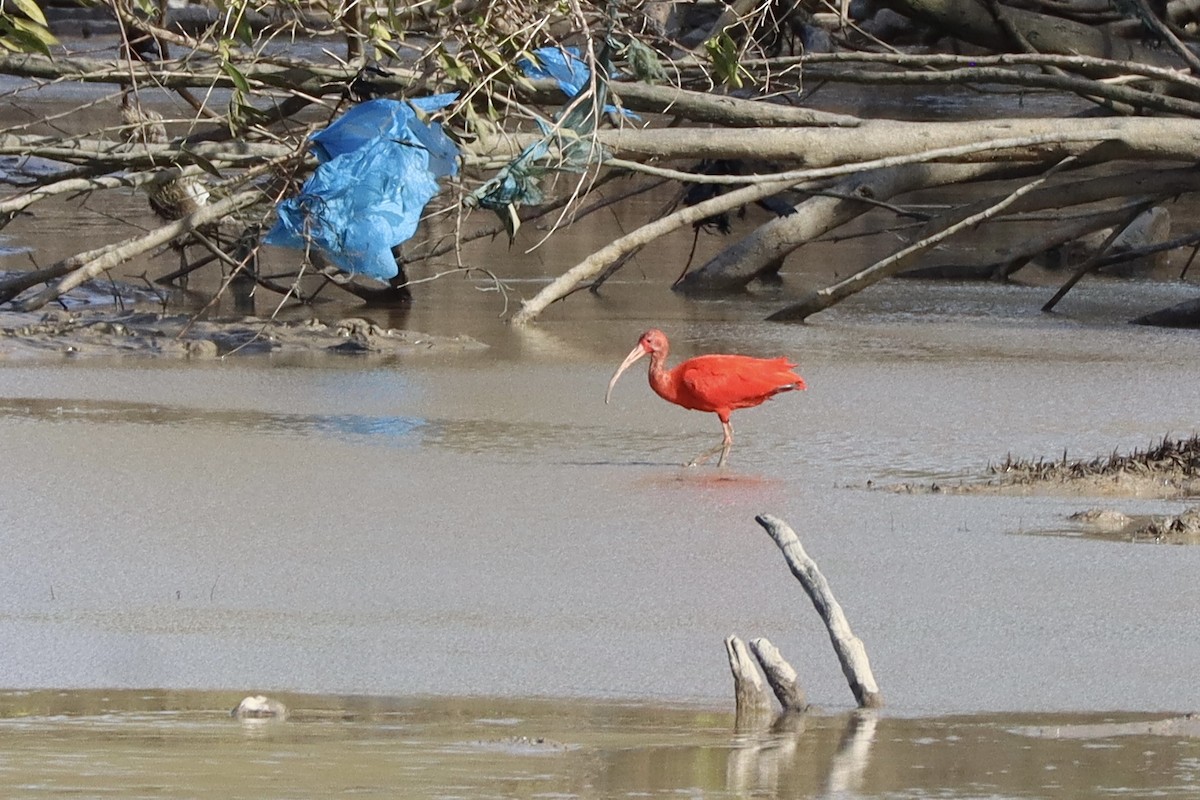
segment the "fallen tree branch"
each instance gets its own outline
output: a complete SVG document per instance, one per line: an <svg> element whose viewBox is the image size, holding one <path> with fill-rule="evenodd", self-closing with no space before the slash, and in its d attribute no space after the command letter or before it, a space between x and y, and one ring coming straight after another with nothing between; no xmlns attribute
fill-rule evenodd
<svg viewBox="0 0 1200 800"><path fill-rule="evenodd" d="M550 304L570 293L576 285L602 271L607 265L623 255L683 225L692 223L795 186L803 181L908 163L914 163L1011 147L1027 146L1031 138L981 142L880 159L870 162L774 174L777 180L744 187L682 209L633 231L597 251L545 287L532 299L523 303L521 308L511 321L515 325L528 324ZM1062 144L1064 139L1057 135L1033 138ZM1070 156L1068 163L1078 160L1076 156ZM1066 141L1074 141L1073 135L1067 135Z"/></svg>
<svg viewBox="0 0 1200 800"><path fill-rule="evenodd" d="M1095 231L1121 224L1127 220L1130 206L1124 203L1118 208L1070 220L1039 233L1025 234L1019 238L1015 237L1009 245L993 252L982 254L982 259L949 265L923 267L901 272L897 277L914 279L989 280L1005 280L1025 266L1036 257L1052 249L1066 244ZM1014 219L1008 219L1017 224L1022 224Z"/></svg>
<svg viewBox="0 0 1200 800"><path fill-rule="evenodd" d="M1005 164L909 164L851 175L833 186L830 193L812 197L797 205L795 213L770 220L724 249L699 268L688 273L673 288L685 294L715 293L741 289L761 274L776 267L782 259L808 242L855 219L874 208L872 201L878 201L916 190L964 182L1011 170Z"/></svg>
<svg viewBox="0 0 1200 800"><path fill-rule="evenodd" d="M1200 128L1193 119L1137 117L1101 118L1012 118L959 122L913 122L890 120L868 120L853 131L823 128L681 129L677 128L598 130L597 143L618 158L636 161L659 159L738 159L800 165L810 169L873 162L872 166L889 166L885 159L911 160L922 153L937 152L936 156L916 160L968 161L1008 159L1051 163L1067 155L1085 155L1090 162L1106 162L1118 159L1162 159L1192 163L1200 149ZM471 156L478 159L513 158L526 146L541 140L536 134L518 134L507 137L496 137L473 148ZM1102 140L1107 146L1093 150L1093 145ZM787 173L773 176L780 179L791 176ZM851 168L836 174L858 171Z"/></svg>
<svg viewBox="0 0 1200 800"><path fill-rule="evenodd" d="M155 62L96 59L57 56L52 58L37 54L0 51L0 73L25 78L123 85L155 85L170 89L187 88L233 88L236 84L216 60L198 63L193 59ZM236 61L238 69L249 85L310 94L339 93L356 74L356 69L347 65L309 63L282 59L247 58ZM412 70L390 67L387 80L398 89L405 88L420 77ZM189 40L185 45L194 46L196 42Z"/></svg>
<svg viewBox="0 0 1200 800"><path fill-rule="evenodd" d="M148 186L200 175L203 171L195 165L179 168L114 175L103 175L87 178L69 178L34 188L15 196L0 200L0 228L9 219L34 204L50 197L79 194L106 189Z"/></svg>
<svg viewBox="0 0 1200 800"><path fill-rule="evenodd" d="M864 645L853 633L840 605L834 597L828 583L811 557L806 553L793 530L783 520L763 513L755 518L777 544L793 574L801 584L826 626L844 674L860 707L877 708L882 706L882 698L872 673Z"/></svg>
<svg viewBox="0 0 1200 800"><path fill-rule="evenodd" d="M33 156L69 163L105 164L111 168L152 168L174 163L198 161L220 167L225 166L245 167L285 157L296 152L292 146L260 142L233 141L221 143L204 142L188 145L135 143L102 139L56 137L29 135L0 134L0 156Z"/></svg>
<svg viewBox="0 0 1200 800"><path fill-rule="evenodd" d="M944 67L1010 67L1025 66L1052 67L1093 76L1106 76L1110 78L1124 78L1136 76L1173 84L1190 96L1200 98L1200 79L1181 69L1133 61L1074 54L1036 53L1008 53L968 55L945 53L884 53L847 51L849 52L815 53L772 61L776 69L794 65L807 69L811 67L844 64L882 65L912 69L928 69ZM743 66L751 67L749 63L743 62Z"/></svg>
<svg viewBox="0 0 1200 800"><path fill-rule="evenodd" d="M603 247L550 283L529 300L522 302L521 307L509 322L519 326L529 324L549 305L567 294L580 283L598 274L608 265L626 252L640 247L677 228L702 220L707 217L777 193L796 184L791 181L779 181L743 187L692 206L688 206L643 226Z"/></svg>
<svg viewBox="0 0 1200 800"><path fill-rule="evenodd" d="M1149 209L1155 204L1157 198L1142 198L1136 204L1134 208L1128 211L1123 222L1115 225L1096 252L1086 259L1042 308L1042 312L1050 312L1057 304L1084 275L1096 268L1103 257L1118 237L1136 218Z"/></svg>
<svg viewBox="0 0 1200 800"><path fill-rule="evenodd" d="M821 79L866 85L947 86L961 87L976 84L1006 85L1032 89L1068 93L1089 99L1101 98L1112 103L1124 103L1133 107L1190 117L1200 116L1200 102L1170 96L1159 91L1142 89L1065 74L1023 72L991 67L963 67L950 70L889 72L870 70L840 70L810 69L809 80Z"/></svg>
<svg viewBox="0 0 1200 800"><path fill-rule="evenodd" d="M1052 167L1036 180L1024 185L989 207L909 246L900 250L842 281L810 294L799 302L786 307L768 316L767 321L800 322L815 313L828 308L887 277L903 269L914 257L953 235L995 216L1013 204L1016 200L1044 183L1054 174L1077 160L1073 155Z"/></svg>
<svg viewBox="0 0 1200 800"><path fill-rule="evenodd" d="M239 193L202 207L194 213L142 235L66 258L47 268L14 276L0 283L0 303L8 302L25 289L61 276L66 276L54 286L48 286L35 296L18 304L18 310L25 311L36 310L87 280L95 277L136 255L167 243L177 237L262 201L263 193L255 189Z"/></svg>

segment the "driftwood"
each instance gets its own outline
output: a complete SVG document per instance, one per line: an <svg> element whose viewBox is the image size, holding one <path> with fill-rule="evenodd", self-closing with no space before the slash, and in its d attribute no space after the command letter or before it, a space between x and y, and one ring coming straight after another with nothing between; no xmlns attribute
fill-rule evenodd
<svg viewBox="0 0 1200 800"><path fill-rule="evenodd" d="M989 207L907 247L831 286L808 295L800 301L770 315L768 319L773 321L798 322L819 311L826 309L887 277L894 275L910 264L915 257L956 233L997 215L1013 204L1022 195L1032 191L1051 177L1053 173L1073 161L1075 157L1068 157L1038 179L1019 188Z"/></svg>
<svg viewBox="0 0 1200 800"><path fill-rule="evenodd" d="M878 203L915 189L959 183L992 175L1011 174L1012 168L1005 165L978 164L962 165L940 164L911 164L849 176L798 205L793 214L771 220L740 239L699 268L688 273L675 287L677 291L693 294L723 292L741 288L756 278L778 268L781 260L804 244L877 207Z"/></svg>
<svg viewBox="0 0 1200 800"><path fill-rule="evenodd" d="M128 259L131 255L141 253L167 243L184 233L190 232L260 201L262 192L251 190L234 195L202 208L184 218L167 224L148 233L64 259L49 267L29 273L23 273L0 282L0 302L8 302L25 289L61 277L57 284L49 285L36 295L20 303L19 310L36 310L86 281L97 276Z"/></svg>
<svg viewBox="0 0 1200 800"><path fill-rule="evenodd" d="M750 648L761 667L777 699L785 712L800 712L806 710L807 706L805 692L799 684L796 672L782 656L777 648L766 637L760 637L750 641Z"/></svg>
<svg viewBox="0 0 1200 800"><path fill-rule="evenodd" d="M825 196L814 197L798 205L794 214L771 220L714 256L709 262L689 273L677 288L685 292L709 293L740 289L757 276L776 267L779 260L802 247L805 243L831 231L872 208L868 201L884 201L912 190L1001 178L1027 178L1037 168L1033 165L1009 164L983 164L957 165L930 163L880 170L848 178L825 191ZM1189 167L1161 169L1148 168L1097 177L1086 177L1029 192L1008 207L1009 215L1089 204L1119 198L1154 194L1162 198L1200 190L1200 170ZM921 239L989 207L997 200L990 198L955 208L930 220L915 236ZM1062 236L1048 235L1047 248L1075 238L1097 228L1078 229L1074 223L1067 223ZM995 270L980 268L983 274L990 277ZM1028 239L1014 245L1023 251ZM1021 252L1013 252L1007 260L1019 257ZM863 197L861 202L851 202L855 196Z"/></svg>
<svg viewBox="0 0 1200 800"><path fill-rule="evenodd" d="M550 120L564 99L553 81L524 79L505 62L507 54L553 43L585 41L593 54L603 37L629 47L617 55L609 99L640 114L658 114L670 127L627 124L597 133L603 162L588 164L589 179L639 170L660 179L738 187L705 206L683 210L632 232L577 264L523 305L512 320L519 325L666 232L786 187L810 193L796 212L724 251L679 284L685 293L739 290L757 276L767 276L802 242L835 229L880 203L910 191L1005 176L1026 179L1065 159L1110 170L1116 160L1193 163L1200 144L1200 60L1180 40L1181 25L1196 21L1200 0L1175 0L1161 21L1143 0L880 0L858 4L854 17L884 6L906 17L910 32L929 40L947 36L993 52L969 56L896 52L889 41L863 45L863 19L852 19L846 2L836 14L808 16L812 4L776 4L737 0L719 8L720 14L695 14L695 5L580 2L547 12L510 4L502 26L474 17L473 2L438 5L437 12L396 10L389 20L399 35L380 48L401 47L405 56L389 59L387 71L364 67L364 14L353 4L335 3L318 23L304 14L257 20L255 47L241 47L227 20L210 28L176 28L134 16L125 3L102 2L122 36L143 33L161 49L150 59L81 57L56 51L53 57L0 50L0 73L41 84L68 81L171 90L190 98L197 113L170 122L175 143L131 145L99 129L78 136L33 136L42 124L17 125L0 134L0 155L40 156L74 168L53 176L53 188L25 183L16 196L0 197L0 223L41 200L77 185L82 191L151 180L135 171L166 168L228 174L292 154L295 167L279 178L300 179L312 163L303 159L306 135L350 104L372 96L414 97L449 90L462 91L461 103L446 112L446 124L460 134L467 182L486 176L540 136L531 132L533 119ZM914 87L966 86L1011 97L1018 90L1067 98L1063 117L917 122L863 118L803 106L823 98L811 88L825 82ZM973 210L969 205L930 220L930 229L868 273L872 281L893 272L962 220L993 218L1007 190ZM286 34L345 37L345 58L332 53L317 63L266 53L256 46ZM72 257L81 278L134 255L158 234ZM801 54L794 45L769 46L759 37L822 28L838 52ZM405 41L406 25L424 26L452 46L421 53ZM1173 114L1175 118L1066 116L1085 106L1079 99L1116 114ZM725 176L692 167L700 159L744 162ZM233 90L227 109L193 88ZM1109 195L1105 199L1164 198L1166 189ZM1018 213L1035 189L1004 208L1004 217ZM63 263L41 273L44 281L63 275ZM1010 273L1025 257L1022 253L998 267ZM259 206L279 199L274 190L262 191ZM587 194L582 181L564 206ZM720 65L714 48L734 47ZM292 118L303 107L328 113ZM452 245L476 235L465 226ZM13 297L11 284L0 285L0 296ZM573 217L566 207L560 220L564 228ZM889 52L849 52L859 46Z"/></svg>
<svg viewBox="0 0 1200 800"><path fill-rule="evenodd" d="M745 643L739 638L731 635L724 641L735 688L736 728L741 729L756 727L770 715L770 701L765 689L762 677L755 667Z"/></svg>
<svg viewBox="0 0 1200 800"><path fill-rule="evenodd" d="M1183 302L1170 307L1143 315L1131 320L1135 324L1157 326L1163 327L1200 329L1200 298Z"/></svg>
<svg viewBox="0 0 1200 800"><path fill-rule="evenodd" d="M803 160L807 169L747 176L686 176L698 181L751 184L652 222L602 248L554 280L522 305L511 321L518 326L532 322L547 306L571 293L581 283L596 276L621 257L676 228L809 181L931 162L986 160L977 175L986 174L1003 151L1010 170L1023 162L1028 166L1061 164L1086 165L1122 158L1191 160L1185 153L1200 150L1200 132L1191 120L1141 119L1086 119L1065 127L1063 120L1017 119L968 123L866 122L849 136L845 130L814 128L763 129L704 132L667 130L601 132L600 138L615 154L636 159L677 156L687 152L711 158ZM910 265L913 256L947 236L1001 212L1041 184L1042 178L959 220L947 220L930 240L897 255L772 317L779 320L801 320ZM807 221L802 218L775 220L767 232L726 257L724 264L739 264L735 280L744 284L802 241L799 237L778 235L780 229L801 227ZM897 191L914 189L922 172L909 172L877 179L886 195L889 179ZM844 215L863 211L860 205L825 203L822 212L830 221L815 227L826 229ZM712 288L714 268L701 270L704 277L685 281L684 290ZM635 169L638 163L621 158L608 163ZM526 140L517 137L502 144L509 151ZM869 153L888 154L871 161L860 160Z"/></svg>
<svg viewBox="0 0 1200 800"><path fill-rule="evenodd" d="M755 518L777 544L790 568L810 598L826 626L843 671L860 708L877 708L882 706L882 697L875 682L863 644L853 633L825 578L800 544L793 530L781 519L765 514ZM734 679L738 724L761 718L768 703L759 672L751 661L745 645L737 636L729 636L725 642L730 666ZM801 713L808 709L804 692L798 682L796 672L768 639L758 638L751 642L750 648L763 671L785 715Z"/></svg>
<svg viewBox="0 0 1200 800"><path fill-rule="evenodd" d="M1106 163L1119 159L1144 160L1172 160L1191 164L1200 148L1200 131L1192 118L1005 118L965 122L953 121L914 122L895 120L865 120L851 132L842 128L814 127L715 129L622 129L597 131L597 141L617 158L630 162L658 159L720 159L765 160L811 168L847 165L891 157L905 158L944 148L964 148L959 154L938 155L936 160L964 162L1027 161L1050 164L1072 154L1084 157L1084 163ZM479 143L471 152L480 159L508 159L542 138L537 134L520 134ZM729 176L727 183L749 183L746 175ZM781 180L777 174L763 174L761 180ZM841 175L862 170L845 168ZM1101 148L1093 148L1099 141L1107 144Z"/></svg>
<svg viewBox="0 0 1200 800"><path fill-rule="evenodd" d="M1049 301L1043 305L1042 311L1051 312L1057 304L1083 276L1097 268L1100 261L1120 235L1140 216L1154 205L1154 199L1147 199L1137 203L1122 222L1111 230L1098 250L1079 265L1070 277L1060 288Z"/></svg>
<svg viewBox="0 0 1200 800"><path fill-rule="evenodd" d="M735 190L695 205L686 207L635 230L594 253L545 287L529 300L524 302L519 310L511 319L512 324L520 326L530 323L549 305L570 293L583 281L599 275L609 265L625 254L641 247L662 235L685 225L698 222L710 216L777 193L794 185L795 181L775 181L768 183L761 183Z"/></svg>
<svg viewBox="0 0 1200 800"><path fill-rule="evenodd" d="M805 552L793 530L782 520L771 515L764 514L756 517L756 521L765 529L780 549L793 574L800 582L826 626L843 671L859 706L865 708L877 708L883 706L882 696L874 679L864 645L853 633L840 605L834 597L828 583L811 557Z"/></svg>
<svg viewBox="0 0 1200 800"><path fill-rule="evenodd" d="M984 280L1000 281L1007 279L1034 259L1056 248L1078 240L1091 233L1122 224L1128 220L1130 204L1109 211L1084 215L1077 219L1064 219L1058 224L1040 232L1023 233L1008 246L993 252L983 254L986 260L982 263L962 263L913 269L902 272L897 277L921 279Z"/></svg>

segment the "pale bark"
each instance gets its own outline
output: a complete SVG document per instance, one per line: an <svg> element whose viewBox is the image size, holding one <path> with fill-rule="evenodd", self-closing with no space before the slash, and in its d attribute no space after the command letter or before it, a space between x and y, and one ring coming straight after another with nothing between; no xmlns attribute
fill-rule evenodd
<svg viewBox="0 0 1200 800"><path fill-rule="evenodd" d="M199 176L202 172L198 167L168 168L160 171L117 175L100 175L92 177L66 179L33 188L18 195L0 200L0 227L18 213L40 201L52 197L109 189L157 185L179 179Z"/></svg>
<svg viewBox="0 0 1200 800"><path fill-rule="evenodd" d="M816 563L804 550L795 533L783 520L771 515L764 514L756 517L756 521L765 529L780 549L792 573L801 584L828 629L829 635L845 676L860 707L873 708L882 706L882 697L872 673L864 645L854 634L841 607Z"/></svg>
<svg viewBox="0 0 1200 800"><path fill-rule="evenodd" d="M977 164L972 165L910 164L851 176L827 189L828 194L815 196L799 204L794 214L771 220L725 249L700 268L689 273L674 287L685 293L707 293L740 289L763 273L774 269L781 259L798 249L805 243L858 217L877 206L865 200L882 201L914 190L968 181L1007 170L1005 165Z"/></svg>
<svg viewBox="0 0 1200 800"><path fill-rule="evenodd" d="M740 638L730 635L725 641L728 660L735 687L735 695L737 726L741 728L751 726L762 720L770 711L770 702L763 684L763 680L745 644Z"/></svg>
<svg viewBox="0 0 1200 800"><path fill-rule="evenodd" d="M110 168L147 168L200 160L218 166L245 167L285 157L295 152L295 147L271 143L238 141L193 143L187 146L175 143L135 143L106 139L56 137L33 135L0 134L0 156L34 156L72 164L105 165Z"/></svg>
<svg viewBox="0 0 1200 800"><path fill-rule="evenodd" d="M972 85L982 87L1013 86L1034 91L1049 91L1075 95L1109 108L1123 107L1125 112L1150 111L1200 118L1200 102L1196 101L1195 86L1187 86L1188 98L1174 97L1152 84L1140 88L1136 85L1103 82L1087 77L1068 74L1057 68L1046 67L1046 72L1021 71L1003 68L974 66L942 70L912 70L885 72L871 69L852 70L844 68L831 69L812 66L807 68L807 80L835 80L840 82L881 86L897 85L927 87L932 91L937 87L958 87Z"/></svg>
<svg viewBox="0 0 1200 800"><path fill-rule="evenodd" d="M0 303L10 300L26 288L63 276L62 280L19 304L18 309L24 311L36 310L89 279L97 276L134 256L167 243L179 236L203 226L218 221L240 209L253 205L263 199L261 191L250 190L223 199L203 207L189 216L158 228L148 233L67 258L47 268L34 272L21 274L0 283Z"/></svg>
<svg viewBox="0 0 1200 800"><path fill-rule="evenodd" d="M1161 65L1177 66L1181 63L1177 55L1168 49L1150 47L1136 40L1122 37L1109 27L1101 27L1010 6L994 5L1001 19L994 18L988 3L974 0L884 0L883 4L901 14L921 21L961 39L989 50L1000 51L1011 50L1014 44L1008 30L1013 30L1039 52L1073 55L1084 55Z"/></svg>
<svg viewBox="0 0 1200 800"><path fill-rule="evenodd" d="M1032 183L1024 185L990 206L877 262L846 279L807 296L800 301L770 315L768 319L773 321L794 322L802 321L813 314L830 307L874 284L906 268L919 255L952 235L993 217L1010 207L1018 199L1043 183L1059 169L1073 161L1075 157L1068 157Z"/></svg>
<svg viewBox="0 0 1200 800"><path fill-rule="evenodd" d="M1095 159L1097 153L1109 152L1110 141L1099 145L1095 141L1105 139L1105 134L1098 131L1083 133L1047 133L1019 138L972 141L951 147L931 148L865 162L755 176L728 176L728 181L752 184L678 211L648 224L616 240L573 267L545 287L533 298L525 302L511 321L518 325L528 324L550 304L570 293L581 282L597 275L617 258L682 225L699 221L712 215L776 193L806 180L812 180L869 169L889 167L902 164L961 158L1015 148L1037 148L1038 159L1065 148L1085 143L1092 145L1080 156L1068 155L1064 158L1083 163ZM839 286L824 291L819 299L826 307L857 290L844 291L850 287ZM878 266L870 272L883 277L883 270ZM906 265L900 263L889 275ZM875 282L869 278L862 286Z"/></svg>
<svg viewBox="0 0 1200 800"><path fill-rule="evenodd" d="M771 687L784 712L799 712L808 709L804 690L799 684L796 671L782 656L777 648L766 638L760 637L749 641L750 648L762 669L768 683Z"/></svg>
<svg viewBox="0 0 1200 800"><path fill-rule="evenodd" d="M635 111L667 114L695 122L719 124L737 127L858 127L864 121L855 116L833 113L797 106L739 98L728 95L691 91L669 86L652 86L647 84L614 82L609 85L611 91L628 108Z"/></svg>
<svg viewBox="0 0 1200 800"><path fill-rule="evenodd" d="M229 75L222 71L216 62L201 63L178 61L151 63L136 60L124 61L57 56L53 59L37 54L23 54L0 51L0 74L45 80L62 80L119 85L161 86L167 88L231 88L234 84ZM272 59L272 61L243 61L238 63L238 68L252 87L304 92L318 96L327 90L336 93L355 76L356 70L349 66ZM417 73L401 68L389 68L391 75L387 80L399 88L419 77ZM182 40L181 44L190 48L195 46L194 40Z"/></svg>
<svg viewBox="0 0 1200 800"><path fill-rule="evenodd" d="M1200 125L1191 118L1007 118L975 121L923 122L868 120L853 130L830 128L757 128L722 130L700 129L626 129L598 131L598 142L616 157L630 160L665 159L743 159L752 162L770 161L812 168L851 164L870 160L911 155L942 148L977 146L961 155L941 158L956 161L1030 161L1051 164L1066 156L1087 154L1086 163L1102 163L1118 159L1194 161L1200 146ZM478 158L512 158L541 136L524 134L490 140L473 151ZM1093 145L1102 140L1106 145L1090 153Z"/></svg>
<svg viewBox="0 0 1200 800"><path fill-rule="evenodd" d="M742 127L805 126L856 127L861 121L857 117L778 103L771 103L662 85L613 81L609 87L624 107L635 112L668 114L693 121ZM0 74L48 80L58 79L119 85L156 85L172 88L231 88L232 80L214 64L186 64L179 62L152 64L81 58L48 58L34 54L0 54ZM239 64L249 84L263 88L318 97L338 93L356 74L353 69L336 65L260 63ZM552 80L529 80L517 88L520 95L538 103L557 106L563 102L562 92ZM410 70L389 68L390 75L373 77L372 82L385 90L407 92L420 76ZM450 87L428 87L437 90Z"/></svg>
<svg viewBox="0 0 1200 800"><path fill-rule="evenodd" d="M520 309L509 321L518 326L529 324L549 305L567 295L580 283L597 275L618 258L679 227L699 221L707 217L776 193L790 187L793 183L777 181L749 186L682 209L633 231L597 251L543 288L531 299L523 302Z"/></svg>
<svg viewBox="0 0 1200 800"><path fill-rule="evenodd" d="M742 98L724 94L695 91L667 85L651 85L643 83L613 81L608 84L609 90L619 101L623 108L640 113L658 113L695 122L737 127L856 127L864 121L856 116L822 111L799 106ZM545 105L556 105L562 102L562 93L553 82L540 80L528 82L537 91L528 97Z"/></svg>

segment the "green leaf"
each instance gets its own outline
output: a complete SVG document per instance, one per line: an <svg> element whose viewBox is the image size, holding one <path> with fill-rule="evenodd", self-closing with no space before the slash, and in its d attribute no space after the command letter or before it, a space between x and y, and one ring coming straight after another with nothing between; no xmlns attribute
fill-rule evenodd
<svg viewBox="0 0 1200 800"><path fill-rule="evenodd" d="M6 0L19 12L41 26L46 27L48 23L39 5L33 0Z"/></svg>
<svg viewBox="0 0 1200 800"><path fill-rule="evenodd" d="M29 20L0 14L0 46L14 52L37 52L47 56L51 55L49 46L57 44L57 40L49 30L38 24Z"/></svg>
<svg viewBox="0 0 1200 800"><path fill-rule="evenodd" d="M636 78L640 81L653 84L667 80L667 73L657 53L647 45L635 39L630 39L625 48L625 57Z"/></svg>
<svg viewBox="0 0 1200 800"><path fill-rule="evenodd" d="M221 63L221 69L231 80L238 91L245 94L250 92L250 86L244 74L234 66L231 62L225 61Z"/></svg>
<svg viewBox="0 0 1200 800"><path fill-rule="evenodd" d="M443 69L450 80L463 84L471 84L474 79L473 70L460 59L456 56L443 52L440 59L442 64Z"/></svg>
<svg viewBox="0 0 1200 800"><path fill-rule="evenodd" d="M219 179L223 179L222 175L216 166L208 159L184 147L181 152L186 155L187 159L208 173Z"/></svg>
<svg viewBox="0 0 1200 800"><path fill-rule="evenodd" d="M246 45L252 44L254 37L254 33L249 21L245 17L241 17L238 22L234 35L241 42Z"/></svg>
<svg viewBox="0 0 1200 800"><path fill-rule="evenodd" d="M705 46L713 65L714 74L730 87L739 89L742 85L737 44L727 32L723 31L706 42Z"/></svg>

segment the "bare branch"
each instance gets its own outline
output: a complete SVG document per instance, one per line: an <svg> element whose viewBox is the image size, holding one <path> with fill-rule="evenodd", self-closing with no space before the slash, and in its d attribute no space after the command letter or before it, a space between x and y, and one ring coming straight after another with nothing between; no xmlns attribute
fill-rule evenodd
<svg viewBox="0 0 1200 800"><path fill-rule="evenodd" d="M1024 185L989 207L909 246L900 250L842 281L809 295L799 302L774 313L766 319L773 321L794 322L802 321L814 313L826 309L848 297L899 271L910 262L913 257L955 234L997 215L1010 206L1022 196L1042 185L1054 174L1077 160L1073 155L1061 161L1036 180Z"/></svg>
<svg viewBox="0 0 1200 800"><path fill-rule="evenodd" d="M220 219L236 211L262 201L263 195L259 190L248 190L205 206L184 218L160 227L146 234L67 258L45 269L16 276L0 283L0 303L9 301L26 288L63 276L63 280L53 286L49 286L33 297L18 304L19 310L26 311L38 309L87 280L95 277L138 254L162 245L183 234Z"/></svg>

